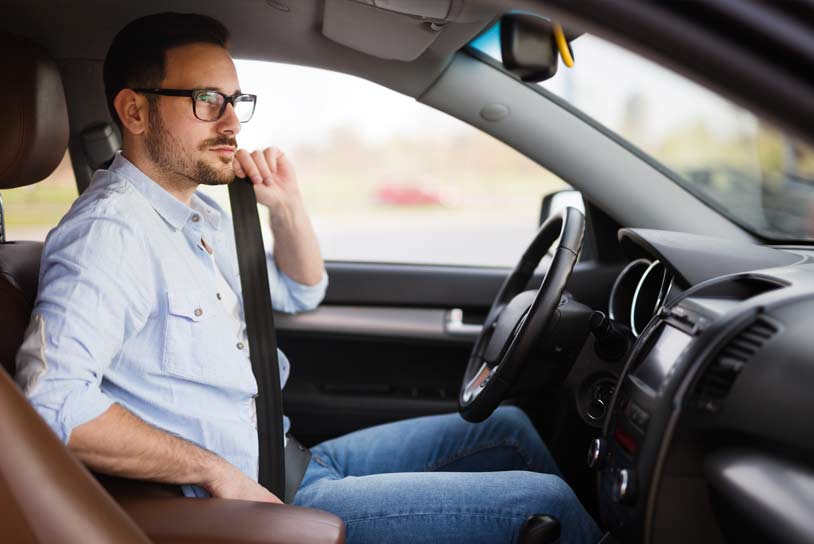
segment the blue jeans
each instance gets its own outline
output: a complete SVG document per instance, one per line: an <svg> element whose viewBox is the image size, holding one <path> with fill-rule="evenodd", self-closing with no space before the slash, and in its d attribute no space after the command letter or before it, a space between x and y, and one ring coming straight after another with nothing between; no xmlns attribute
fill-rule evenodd
<svg viewBox="0 0 814 544"><path fill-rule="evenodd" d="M340 516L347 526L347 543L507 543L515 541L526 518L534 513L557 516L561 523L563 544L597 542L600 535L598 528L567 484L561 479L555 462L525 413L516 407L502 406L481 424L468 423L457 414L423 417L372 427L324 442L312 448L313 456L293 504L326 510Z"/></svg>

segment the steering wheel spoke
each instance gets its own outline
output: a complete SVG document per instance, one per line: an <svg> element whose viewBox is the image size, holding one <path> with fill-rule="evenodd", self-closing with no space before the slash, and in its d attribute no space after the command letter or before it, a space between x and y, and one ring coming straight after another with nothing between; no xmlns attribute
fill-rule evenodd
<svg viewBox="0 0 814 544"><path fill-rule="evenodd" d="M497 372L499 365L492 367L484 361L479 368L475 375L466 385L462 394L465 402L470 402L476 398L485 388L494 374Z"/></svg>

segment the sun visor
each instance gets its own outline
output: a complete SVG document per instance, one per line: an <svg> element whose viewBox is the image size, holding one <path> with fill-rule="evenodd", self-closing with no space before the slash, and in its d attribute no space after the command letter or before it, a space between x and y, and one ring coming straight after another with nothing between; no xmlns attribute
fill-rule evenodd
<svg viewBox="0 0 814 544"><path fill-rule="evenodd" d="M323 35L335 42L364 53L377 57L391 60L412 61L416 59L430 47L449 23L461 22L488 21L492 13L483 13L479 10L473 10L459 0L326 0L322 30Z"/></svg>

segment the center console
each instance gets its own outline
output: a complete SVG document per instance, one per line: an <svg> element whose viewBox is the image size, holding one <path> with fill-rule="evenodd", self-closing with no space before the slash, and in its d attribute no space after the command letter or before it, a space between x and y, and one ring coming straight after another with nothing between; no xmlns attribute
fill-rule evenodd
<svg viewBox="0 0 814 544"><path fill-rule="evenodd" d="M705 305L694 304L692 299L686 299L668 310L664 310L652 320L641 336L620 379L610 412L603 428L603 436L595 440L589 451L589 464L598 470L599 508L605 527L625 541L641 542L647 498L646 492L650 487L662 439L672 411L672 398L691 359L687 355L694 343L716 316L716 312Z"/></svg>

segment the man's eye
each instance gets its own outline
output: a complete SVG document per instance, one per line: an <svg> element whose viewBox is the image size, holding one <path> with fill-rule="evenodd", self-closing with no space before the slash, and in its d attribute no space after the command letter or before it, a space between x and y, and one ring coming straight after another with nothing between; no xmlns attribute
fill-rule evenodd
<svg viewBox="0 0 814 544"><path fill-rule="evenodd" d="M218 95L213 93L199 93L197 98L199 102L202 102L210 104L216 104L218 101Z"/></svg>

